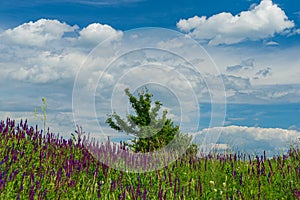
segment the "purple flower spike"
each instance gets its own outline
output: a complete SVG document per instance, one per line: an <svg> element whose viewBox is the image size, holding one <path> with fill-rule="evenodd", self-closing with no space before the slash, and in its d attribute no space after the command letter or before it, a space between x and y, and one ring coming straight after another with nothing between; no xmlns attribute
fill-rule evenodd
<svg viewBox="0 0 300 200"><path fill-rule="evenodd" d="M146 200L147 195L147 191L146 187L144 187L143 198L143 200Z"/></svg>
<svg viewBox="0 0 300 200"><path fill-rule="evenodd" d="M243 182L242 179L242 171L240 174L240 179L239 180L241 186Z"/></svg>
<svg viewBox="0 0 300 200"><path fill-rule="evenodd" d="M101 198L101 185L98 185L97 194L98 198Z"/></svg>

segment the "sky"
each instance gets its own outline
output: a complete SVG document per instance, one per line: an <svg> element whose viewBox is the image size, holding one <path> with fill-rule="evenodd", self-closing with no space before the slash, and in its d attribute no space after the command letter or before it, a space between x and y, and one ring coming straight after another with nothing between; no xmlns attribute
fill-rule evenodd
<svg viewBox="0 0 300 200"><path fill-rule="evenodd" d="M135 0L25 0L0 1L0 116L2 120L9 116L17 120L28 118L32 124L42 124L40 118L36 119L33 114L35 106L40 113L41 98L46 97L49 105L47 109L47 124L53 132L59 132L67 138L75 128L75 124L79 124L88 132L94 133L95 137L110 136L123 139L124 135L110 131L105 124L106 114L116 110L125 115L129 108L124 94L124 88L128 87L135 92L144 85L148 86L154 94L154 98L161 101L169 112L168 116L181 126L183 132L188 132L211 143L220 143L219 147L234 148L239 144L249 152L265 148L272 154L281 151L300 137L300 2L296 0L223 0L198 1L194 0L181 1Z"/></svg>

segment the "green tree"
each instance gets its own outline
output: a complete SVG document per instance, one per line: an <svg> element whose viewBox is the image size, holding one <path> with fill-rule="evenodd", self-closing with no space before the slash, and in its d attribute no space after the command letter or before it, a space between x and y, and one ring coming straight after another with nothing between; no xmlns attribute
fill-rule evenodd
<svg viewBox="0 0 300 200"><path fill-rule="evenodd" d="M190 142L190 138L180 132L179 127L172 122L172 120L167 118L167 110L164 110L161 118L158 118L159 111L162 105L161 101L155 101L153 106L151 106L152 100L152 94L150 94L147 88L142 89L138 94L138 97L136 97L126 88L125 92L133 109L134 109L135 115L127 114L126 119L122 119L115 111L113 114L108 115L108 119L106 121L110 127L120 132L125 132L128 134L132 134L134 138L129 145L127 142L127 146L131 148L135 152L148 152L157 150L163 147L172 141L172 146L175 141L175 146L181 144L181 146L188 143L184 142Z"/></svg>

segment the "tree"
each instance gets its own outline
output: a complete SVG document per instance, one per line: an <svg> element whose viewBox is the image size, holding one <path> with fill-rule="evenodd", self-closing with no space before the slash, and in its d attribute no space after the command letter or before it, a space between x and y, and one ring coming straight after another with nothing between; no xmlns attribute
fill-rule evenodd
<svg viewBox="0 0 300 200"><path fill-rule="evenodd" d="M125 144L129 147L135 152L148 152L157 150L163 147L171 142L177 141L176 144L184 144L183 140L184 142L190 142L190 138L187 136L182 134L179 129L179 126L175 126L171 119L167 119L167 110L164 110L161 118L158 118L159 111L162 105L161 101L155 101L151 109L152 97L153 95L149 93L147 88L142 89L138 94L138 97L133 96L130 92L128 88L125 91L125 92L133 109L136 115L128 114L127 113L126 120L122 119L115 111L113 114L108 115L108 119L106 121L110 127L120 132L125 132L128 134L132 134L134 137L130 144Z"/></svg>

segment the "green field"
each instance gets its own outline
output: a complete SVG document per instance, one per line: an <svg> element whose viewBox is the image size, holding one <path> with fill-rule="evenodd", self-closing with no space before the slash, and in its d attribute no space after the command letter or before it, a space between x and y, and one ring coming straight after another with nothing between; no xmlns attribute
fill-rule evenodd
<svg viewBox="0 0 300 200"><path fill-rule="evenodd" d="M300 184L299 180L300 174L300 151L297 145L291 146L290 151L279 157L267 158L263 155L247 155L235 153L229 154L216 154L199 158L187 155L171 163L160 170L144 173L129 173L112 169L96 160L85 147L83 136L66 139L51 133L43 133L36 127L29 127L26 121L17 122L9 119L0 122L0 199L124 199L256 199L300 199ZM119 145L109 151L117 151L125 146ZM98 148L100 155L102 150Z"/></svg>

